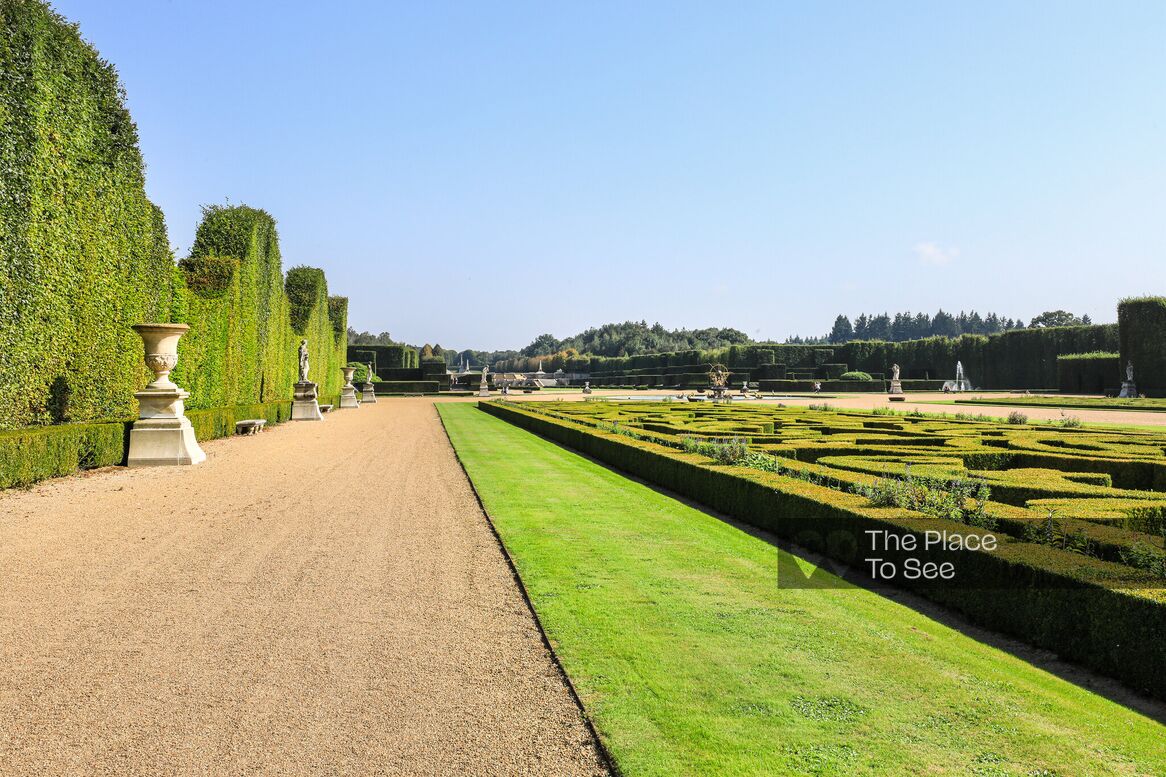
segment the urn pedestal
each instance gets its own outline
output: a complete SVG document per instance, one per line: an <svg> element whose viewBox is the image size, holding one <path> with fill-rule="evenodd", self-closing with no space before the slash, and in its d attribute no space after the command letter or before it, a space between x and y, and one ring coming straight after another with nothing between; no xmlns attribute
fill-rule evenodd
<svg viewBox="0 0 1166 777"><path fill-rule="evenodd" d="M300 381L294 384L294 398L291 417L291 421L323 421L324 419L319 407L317 396L317 384L310 381Z"/></svg>
<svg viewBox="0 0 1166 777"><path fill-rule="evenodd" d="M889 393L892 395L901 395L904 393L900 380L895 379L890 382L890 388Z"/></svg>
<svg viewBox="0 0 1166 777"><path fill-rule="evenodd" d="M193 428L184 414L184 401L190 395L169 380L169 373L177 365L177 346L179 338L190 328L185 324L142 324L133 327L143 341L146 365L156 374L154 380L141 391L134 394L139 403L140 416L131 429L127 467L194 465L206 460L206 456L198 444Z"/></svg>
<svg viewBox="0 0 1166 777"><path fill-rule="evenodd" d="M344 376L345 382L341 389L339 405L340 409L351 408L359 408L360 404L356 396L356 392L355 387L352 382L353 375L356 368L352 367L342 367L341 370Z"/></svg>
<svg viewBox="0 0 1166 777"><path fill-rule="evenodd" d="M361 390L362 394L360 402L363 403L376 403L375 389L373 383L370 381L363 384Z"/></svg>

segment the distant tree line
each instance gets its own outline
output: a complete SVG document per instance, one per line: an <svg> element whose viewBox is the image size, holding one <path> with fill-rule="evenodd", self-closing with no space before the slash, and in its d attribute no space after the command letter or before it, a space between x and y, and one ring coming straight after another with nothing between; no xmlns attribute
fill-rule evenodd
<svg viewBox="0 0 1166 777"><path fill-rule="evenodd" d="M853 322L845 315L838 315L829 334L823 337L791 337L786 340L791 343L843 343L855 340L872 340L896 342L934 337L957 337L964 334L989 335L1011 330L1026 328L1023 320L1004 317L992 312L984 317L975 311L952 314L941 309L933 316L924 313L898 312L893 317L886 313L873 315L863 313ZM1027 328L1087 325L1092 323L1088 315L1078 316L1062 310L1044 312L1030 321Z"/></svg>
<svg viewBox="0 0 1166 777"><path fill-rule="evenodd" d="M523 356L532 357L570 351L582 354L605 356L624 356L675 351L716 348L751 343L751 339L743 332L730 328L681 329L669 330L657 323L650 326L643 320L637 322L609 323L560 340L549 333L540 335L520 352Z"/></svg>

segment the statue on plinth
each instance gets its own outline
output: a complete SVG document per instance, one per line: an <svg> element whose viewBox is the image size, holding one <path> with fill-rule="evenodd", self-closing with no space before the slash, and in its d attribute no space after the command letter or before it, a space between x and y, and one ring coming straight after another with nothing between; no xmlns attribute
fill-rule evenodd
<svg viewBox="0 0 1166 777"><path fill-rule="evenodd" d="M1134 398L1138 397L1137 389L1134 380L1132 360L1128 360L1126 368L1126 379L1123 383L1119 394L1119 398Z"/></svg>
<svg viewBox="0 0 1166 777"><path fill-rule="evenodd" d="M376 403L375 388L373 382L375 372L373 368L372 362L366 363L366 380L361 388L361 404L369 404Z"/></svg>
<svg viewBox="0 0 1166 777"><path fill-rule="evenodd" d="M489 369L488 366L484 366L482 371L478 393L480 397L486 397L490 396L487 378Z"/></svg>
<svg viewBox="0 0 1166 777"><path fill-rule="evenodd" d="M592 391L589 380L587 380L584 385L582 393L588 395L592 393Z"/></svg>
<svg viewBox="0 0 1166 777"><path fill-rule="evenodd" d="M896 363L892 365L891 372L891 383L889 391L890 395L902 395L903 391L900 380L900 366Z"/></svg>
<svg viewBox="0 0 1166 777"><path fill-rule="evenodd" d="M298 350L299 368L299 379L295 385L291 417L291 421L324 421L318 402L317 385L308 379L309 371L309 360L308 343L307 339L302 339Z"/></svg>

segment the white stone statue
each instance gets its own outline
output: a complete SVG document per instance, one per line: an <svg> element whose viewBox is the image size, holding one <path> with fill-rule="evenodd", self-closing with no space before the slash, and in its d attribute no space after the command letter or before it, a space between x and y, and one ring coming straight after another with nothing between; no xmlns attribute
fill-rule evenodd
<svg viewBox="0 0 1166 777"><path fill-rule="evenodd" d="M892 364L892 381L900 381L900 368L898 364Z"/></svg>
<svg viewBox="0 0 1166 777"><path fill-rule="evenodd" d="M374 372L371 361L367 365L367 372L366 383L370 384L373 382Z"/></svg>
<svg viewBox="0 0 1166 777"><path fill-rule="evenodd" d="M303 383L308 382L309 366L308 340L302 338L299 350L299 382Z"/></svg>

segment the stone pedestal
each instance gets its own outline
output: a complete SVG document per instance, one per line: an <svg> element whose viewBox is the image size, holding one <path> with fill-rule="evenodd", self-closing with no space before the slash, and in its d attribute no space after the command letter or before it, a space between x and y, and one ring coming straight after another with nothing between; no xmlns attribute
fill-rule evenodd
<svg viewBox="0 0 1166 777"><path fill-rule="evenodd" d="M133 327L142 339L145 353L145 363L156 377L143 390L134 394L139 403L140 417L131 428L127 467L193 465L205 461L206 456L198 444L193 428L184 414L184 401L189 394L169 380L169 374L177 365L177 347L180 336L190 328L185 324L154 323L137 325Z"/></svg>
<svg viewBox="0 0 1166 777"><path fill-rule="evenodd" d="M361 403L376 403L377 399L376 398L374 386L372 382L366 382L362 387L361 391L362 391Z"/></svg>
<svg viewBox="0 0 1166 777"><path fill-rule="evenodd" d="M892 380L891 383L889 393L892 395L901 395L904 393L900 380Z"/></svg>
<svg viewBox="0 0 1166 777"><path fill-rule="evenodd" d="M140 406L140 419L135 422L130 434L130 443L127 463L128 467L191 465L205 461L206 456L198 444L192 426L184 414L184 400L190 395L176 386L172 388L148 388L134 395Z"/></svg>
<svg viewBox="0 0 1166 777"><path fill-rule="evenodd" d="M294 398L291 417L291 421L324 421L317 399L317 384L310 381L300 381L295 384Z"/></svg>
<svg viewBox="0 0 1166 777"><path fill-rule="evenodd" d="M351 408L359 408L359 400L357 399L355 387L352 383L352 377L355 371L354 367L341 367L345 382L341 389L339 405L340 409Z"/></svg>
<svg viewBox="0 0 1166 777"><path fill-rule="evenodd" d="M1133 381L1127 380L1123 382L1119 395L1119 398L1138 398L1138 393L1136 385Z"/></svg>

